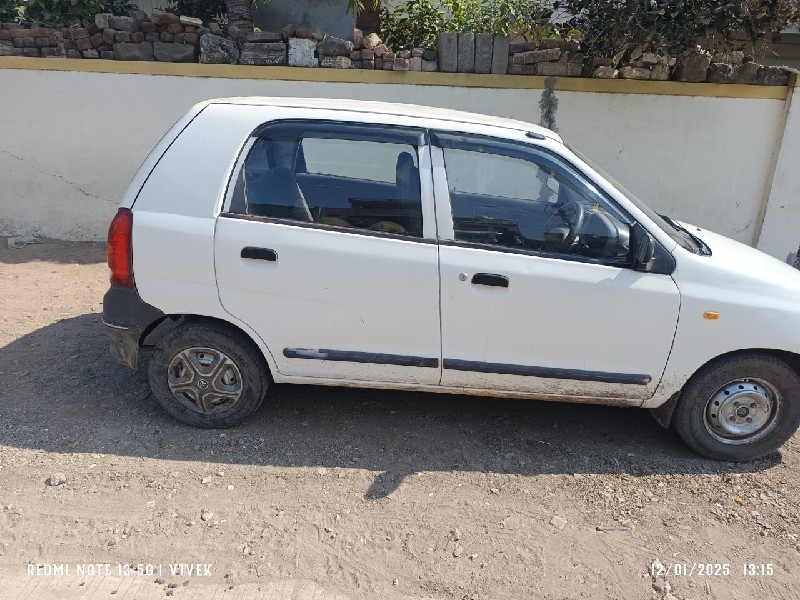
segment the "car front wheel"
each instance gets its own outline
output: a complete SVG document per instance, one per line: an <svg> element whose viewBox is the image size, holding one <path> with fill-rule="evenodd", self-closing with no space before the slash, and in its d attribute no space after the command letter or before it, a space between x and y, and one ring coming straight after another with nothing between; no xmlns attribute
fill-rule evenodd
<svg viewBox="0 0 800 600"><path fill-rule="evenodd" d="M165 410L182 422L200 428L227 428L240 424L258 408L263 399L269 384L266 368L254 344L232 328L219 323L198 320L189 322L167 333L154 350L149 362L148 372L151 388L156 399Z"/></svg>
<svg viewBox="0 0 800 600"><path fill-rule="evenodd" d="M786 363L778 358L767 354L750 353L723 357L703 367L685 386L673 416L673 426L685 442L698 453L711 458L730 461L744 461L758 458L775 451L796 433L800 422L800 376Z"/></svg>

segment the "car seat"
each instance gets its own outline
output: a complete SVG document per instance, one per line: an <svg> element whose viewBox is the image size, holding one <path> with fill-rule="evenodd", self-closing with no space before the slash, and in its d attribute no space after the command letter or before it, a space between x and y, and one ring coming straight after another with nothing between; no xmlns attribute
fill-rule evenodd
<svg viewBox="0 0 800 600"><path fill-rule="evenodd" d="M248 177L246 182L247 188L246 193L248 208L248 214L281 218L289 218L307 222L314 222L310 210L292 170L284 167L275 167L263 173Z"/></svg>
<svg viewBox="0 0 800 600"><path fill-rule="evenodd" d="M408 152L404 152L399 153L396 163L396 187L398 196L397 200L409 200L418 201L420 198L420 189L419 170L414 164L413 156Z"/></svg>

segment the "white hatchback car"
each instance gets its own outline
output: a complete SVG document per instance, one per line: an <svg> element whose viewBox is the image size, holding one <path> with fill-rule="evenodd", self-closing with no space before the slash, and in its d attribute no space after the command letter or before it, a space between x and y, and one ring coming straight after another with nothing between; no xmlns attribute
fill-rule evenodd
<svg viewBox="0 0 800 600"><path fill-rule="evenodd" d="M706 456L728 460L748 460L776 450L794 434L800 421L800 274L786 264L718 235L659 216L565 145L556 133L524 122L427 107L352 101L232 98L199 103L164 136L136 174L110 227L108 242L111 287L104 299L104 319L117 360L135 368L143 351L150 351L149 378L156 400L178 420L200 427L233 427L258 409L270 383L307 383L531 398L650 408L663 426L672 425L691 447Z"/></svg>

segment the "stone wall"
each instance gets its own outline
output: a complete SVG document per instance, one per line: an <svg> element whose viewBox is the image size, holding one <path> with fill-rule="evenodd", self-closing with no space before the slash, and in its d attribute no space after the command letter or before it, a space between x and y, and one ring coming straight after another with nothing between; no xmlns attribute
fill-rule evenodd
<svg viewBox="0 0 800 600"><path fill-rule="evenodd" d="M0 26L0 56L57 57L67 57L67 46L73 51L71 57L80 58L81 54L69 37L69 30L42 28L25 29L16 24L5 23Z"/></svg>
<svg viewBox="0 0 800 600"><path fill-rule="evenodd" d="M722 83L734 83L787 86L789 70L780 67L760 65L750 56L741 51L713 55L706 51L695 50L677 57L645 51L642 47L629 49L616 63L610 58L598 57L588 58L582 53L578 42L547 39L538 44L523 42L510 45L509 74L524 75L590 77L606 79L617 79Z"/></svg>
<svg viewBox="0 0 800 600"><path fill-rule="evenodd" d="M614 62L611 58L586 57L577 41L549 39L536 43L522 40L511 43L508 37L483 33L441 33L437 48L391 49L374 33L364 36L360 29L352 29L346 39L329 35L322 31L287 25L279 31L236 32L232 27L226 34L217 23L204 24L198 19L154 10L150 16L140 10L134 17L118 17L107 14L97 14L94 24L86 28L26 29L16 24L1 24L0 29L0 55L124 60L131 61L193 62L261 66L473 73L595 78L774 85L787 86L789 70L781 67L761 65L741 50L715 55L697 50L675 57L649 52L642 48L630 48Z"/></svg>
<svg viewBox="0 0 800 600"><path fill-rule="evenodd" d="M200 37L212 30L203 26L201 20L188 17L179 17L170 13L155 11L149 16L140 11L134 17L116 16L105 14L96 14L95 23L87 27L25 29L18 24L8 23L0 24L0 55L55 57L63 58L179 62L197 62Z"/></svg>

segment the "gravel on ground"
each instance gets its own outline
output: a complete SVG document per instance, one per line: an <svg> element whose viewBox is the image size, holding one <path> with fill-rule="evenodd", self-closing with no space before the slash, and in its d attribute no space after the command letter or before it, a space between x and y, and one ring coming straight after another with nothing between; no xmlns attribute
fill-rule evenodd
<svg viewBox="0 0 800 600"><path fill-rule="evenodd" d="M197 430L176 422L157 407L143 374L113 363L101 322L101 298L108 284L102 244L47 241L13 250L0 238L0 575L25 573L29 565L111 563L115 569L133 565L134 575L168 591L202 581L236 587L306 580L314 589L346 598L800 598L800 437L796 436L779 453L745 465L710 461L694 454L671 431L662 430L645 410L417 393L274 385L263 407L239 429ZM173 574L168 565L209 564L209 574ZM162 566L161 574L136 575L136 565Z"/></svg>

